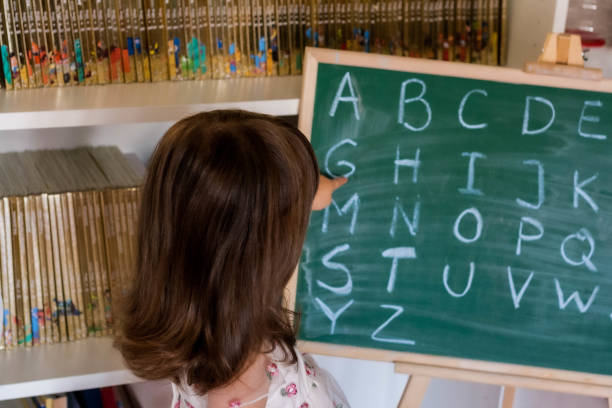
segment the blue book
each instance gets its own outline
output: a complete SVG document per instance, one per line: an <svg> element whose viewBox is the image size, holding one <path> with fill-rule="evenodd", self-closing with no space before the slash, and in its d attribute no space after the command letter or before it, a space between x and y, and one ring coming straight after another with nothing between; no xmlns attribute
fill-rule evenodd
<svg viewBox="0 0 612 408"><path fill-rule="evenodd" d="M75 392L77 400L80 404L80 408L103 408L102 399L102 395L100 389L89 389Z"/></svg>
<svg viewBox="0 0 612 408"><path fill-rule="evenodd" d="M67 408L82 408L78 401L74 392L72 392L67 394L68 401Z"/></svg>

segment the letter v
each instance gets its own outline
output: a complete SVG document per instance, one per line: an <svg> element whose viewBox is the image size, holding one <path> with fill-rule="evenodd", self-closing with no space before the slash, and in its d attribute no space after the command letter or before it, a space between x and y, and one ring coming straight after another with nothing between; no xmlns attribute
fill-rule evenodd
<svg viewBox="0 0 612 408"><path fill-rule="evenodd" d="M523 284L518 294L516 293L516 289L513 278L512 271L510 266L508 266L507 271L510 288L515 310L520 307L520 302L534 275L534 272L532 271L529 276Z"/></svg>

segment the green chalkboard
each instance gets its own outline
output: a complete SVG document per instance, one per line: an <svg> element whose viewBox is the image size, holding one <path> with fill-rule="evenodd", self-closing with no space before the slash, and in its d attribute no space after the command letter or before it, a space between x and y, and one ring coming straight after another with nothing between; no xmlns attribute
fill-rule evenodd
<svg viewBox="0 0 612 408"><path fill-rule="evenodd" d="M607 93L418 73L318 63L310 135L322 172L333 176L348 175L350 181L334 194L334 202L326 211L313 212L299 269L296 308L302 313L299 336L302 340L612 375L612 93Z"/></svg>

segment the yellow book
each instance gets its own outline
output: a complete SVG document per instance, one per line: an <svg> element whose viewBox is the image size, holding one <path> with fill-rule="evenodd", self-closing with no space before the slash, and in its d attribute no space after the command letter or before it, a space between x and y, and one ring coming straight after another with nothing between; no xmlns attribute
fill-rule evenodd
<svg viewBox="0 0 612 408"><path fill-rule="evenodd" d="M53 269L55 273L55 284L56 296L53 300L57 315L56 316L59 328L60 342L70 341L70 336L74 331L72 320L67 313L66 306L70 297L70 292L66 290L69 286L65 281L63 271L67 270L64 266L65 250L62 257L62 249L65 245L63 237L63 231L60 235L60 223L64 223L61 217L61 212L56 208L59 202L59 197L57 194L47 195L48 205L48 213L51 237L53 258Z"/></svg>
<svg viewBox="0 0 612 408"><path fill-rule="evenodd" d="M96 321L94 311L94 304L92 301L92 287L95 287L95 277L93 282L90 281L90 270L93 274L93 259L90 254L88 229L89 227L84 197L85 192L74 192L73 197L74 212L76 232L76 239L78 254L78 261L79 261L77 273L81 278L83 304L82 305L82 311L85 317L86 329L85 334L89 336L94 336L96 332Z"/></svg>
<svg viewBox="0 0 612 408"><path fill-rule="evenodd" d="M67 213L62 202L63 194L54 194L52 197L56 220L57 231L60 260L61 265L60 269L64 299L62 306L66 317L67 327L67 337L68 341L80 338L77 333L78 326L78 322L76 317L74 304L75 300L74 289L74 282L72 279L72 258L69 249L70 238L67 229Z"/></svg>
<svg viewBox="0 0 612 408"><path fill-rule="evenodd" d="M13 256L12 252L10 208L8 198L4 197L0 202L0 248L2 259L6 261L1 263L2 279L2 293L4 306L3 315L5 319L4 334L5 344L6 348L12 348L16 346L16 317L15 294L13 267Z"/></svg>
<svg viewBox="0 0 612 408"><path fill-rule="evenodd" d="M13 247L18 251L14 256L14 261L18 260L18 268L21 286L21 296L23 308L23 331L24 335L23 342L26 346L31 346L33 338L32 327L30 286L29 282L28 265L26 246L26 236L24 216L24 200L21 196L14 199L15 207L15 225L16 237L14 231L14 239L16 239L16 245Z"/></svg>
<svg viewBox="0 0 612 408"><path fill-rule="evenodd" d="M89 235L88 243L89 247L90 255L92 262L92 268L89 280L91 288L91 294L93 305L93 316L96 323L96 336L106 334L105 308L104 293L104 284L102 278L101 266L102 258L100 252L99 243L102 242L102 233L98 233L96 225L95 211L94 207L95 193L92 191L84 194L86 214L83 216L87 218L88 227L86 231Z"/></svg>
<svg viewBox="0 0 612 408"><path fill-rule="evenodd" d="M40 269L40 260L38 248L38 232L37 234L35 215L36 215L34 198L30 195L23 198L24 221L26 244L27 267L28 271L30 295L30 310L32 330L32 345L40 344L44 336L44 325L42 283Z"/></svg>
<svg viewBox="0 0 612 408"><path fill-rule="evenodd" d="M53 259L53 252L51 236L47 194L42 194L39 198L37 205L39 226L38 230L39 234L39 243L41 258L41 275L48 277L42 281L47 283L47 295L44 312L46 321L46 327L47 343L56 343L60 341L60 337L58 313L56 298L57 300Z"/></svg>
<svg viewBox="0 0 612 408"><path fill-rule="evenodd" d="M112 294L116 289L114 280L115 276L111 274L111 266L113 265L110 260L109 252L111 247L110 241L110 230L107 228L105 215L104 196L105 193L100 191L94 191L93 202L93 213L95 221L94 227L96 236L99 238L96 243L97 254L99 259L100 281L102 284L102 301L104 317L103 334L107 335L112 333L113 326L112 313Z"/></svg>
<svg viewBox="0 0 612 408"><path fill-rule="evenodd" d="M85 338L87 334L87 328L85 320L83 294L83 290L79 268L80 263L77 244L76 231L76 227L74 211L74 200L73 193L69 192L61 195L62 199L62 205L65 219L67 251L68 255L68 265L71 283L70 287L72 292L73 307L72 309L75 319L76 338L79 339Z"/></svg>
<svg viewBox="0 0 612 408"><path fill-rule="evenodd" d="M117 230L113 208L111 190L104 190L100 196L101 200L100 204L104 228L105 247L106 259L108 267L108 272L109 284L111 304L111 314L114 318L115 314L116 300L121 297L121 289L122 285L121 276L121 265L119 253L117 246ZM111 324L114 322L111 316Z"/></svg>

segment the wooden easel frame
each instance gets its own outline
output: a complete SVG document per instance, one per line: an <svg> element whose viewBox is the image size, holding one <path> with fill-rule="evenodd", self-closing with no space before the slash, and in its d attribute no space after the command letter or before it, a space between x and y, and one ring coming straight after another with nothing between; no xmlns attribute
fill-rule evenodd
<svg viewBox="0 0 612 408"><path fill-rule="evenodd" d="M479 382L503 386L500 398L500 407L511 408L514 398L514 386L602 397L607 398L612 408L612 376L601 375L538 367L402 352L302 341L298 347L304 352L395 363L396 372L411 375L399 405L402 408L418 408L425 394L430 378L434 377ZM313 48L306 48L302 92L300 104L298 127L310 139L313 119L316 81L319 63L371 68L511 83L612 93L612 80L593 81L591 76L580 76L571 80L554 76L554 72L532 73L507 68L381 55ZM297 269L287 286L286 306L294 311L297 285Z"/></svg>

